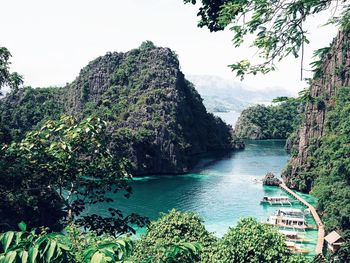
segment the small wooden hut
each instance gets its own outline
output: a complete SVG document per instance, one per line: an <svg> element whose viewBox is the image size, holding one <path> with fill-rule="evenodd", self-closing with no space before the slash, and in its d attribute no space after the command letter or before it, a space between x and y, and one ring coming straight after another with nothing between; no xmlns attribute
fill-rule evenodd
<svg viewBox="0 0 350 263"><path fill-rule="evenodd" d="M325 239L327 243L328 250L332 252L336 252L345 241L336 231L332 231L332 232L328 234L325 238Z"/></svg>

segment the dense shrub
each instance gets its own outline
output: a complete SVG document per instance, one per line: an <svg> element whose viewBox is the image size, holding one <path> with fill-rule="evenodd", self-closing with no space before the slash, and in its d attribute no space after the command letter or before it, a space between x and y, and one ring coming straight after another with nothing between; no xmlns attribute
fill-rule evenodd
<svg viewBox="0 0 350 263"><path fill-rule="evenodd" d="M39 88L35 89L30 87L24 87L26 88L16 89L11 92L4 98L0 100L0 123L9 130L11 135L15 140L19 140L23 137L25 133L37 127L45 121L49 119L58 119L64 110L63 103L61 100L61 96L63 89L54 87L46 88Z"/></svg>
<svg viewBox="0 0 350 263"><path fill-rule="evenodd" d="M290 98L285 100L280 103L281 104L268 106L260 105L253 106L243 111L237 122L235 129L236 134L239 138L248 139L286 139L299 126L301 118L300 117L300 112L301 102L297 99Z"/></svg>
<svg viewBox="0 0 350 263"><path fill-rule="evenodd" d="M167 214L163 214L161 218L151 223L146 234L142 236L140 240L136 242L135 249L132 257L135 262L147 262L157 257L158 254L162 247L170 246L180 244L180 245L184 242L197 242L201 244L203 251L207 251L211 245L215 242L216 238L206 230L200 218L194 214L188 212L182 213L173 209ZM199 252L191 255L184 253L180 253L178 254L175 262L199 262L201 258L201 254Z"/></svg>
<svg viewBox="0 0 350 263"><path fill-rule="evenodd" d="M94 263L123 262L128 257L132 249L132 241L127 238L116 238L109 236L98 236L90 232L82 232L73 225L69 226L66 230L66 234L60 233L49 233L44 229L33 229L29 232L26 226L23 222L19 224L21 231L11 231L0 234L0 263L11 263L15 262L30 263L38 262L43 263L62 263L75 262Z"/></svg>
<svg viewBox="0 0 350 263"><path fill-rule="evenodd" d="M211 246L209 253L205 256L207 257L206 262L230 262L234 263L247 262L277 262L281 263L304 262L308 261L304 258L297 258L291 255L291 254L285 243L285 238L272 227L258 222L254 219L250 218L246 218L241 220L236 227L230 229L215 245Z"/></svg>

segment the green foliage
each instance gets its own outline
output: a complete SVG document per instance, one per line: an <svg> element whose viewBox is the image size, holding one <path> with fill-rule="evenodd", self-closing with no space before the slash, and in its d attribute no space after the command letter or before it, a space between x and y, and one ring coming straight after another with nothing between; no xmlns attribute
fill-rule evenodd
<svg viewBox="0 0 350 263"><path fill-rule="evenodd" d="M16 92L21 84L23 83L22 76L15 72L11 73L9 68L10 64L11 64L9 60L11 56L11 55L8 49L0 46L0 96L3 95L1 89L4 87L10 87L13 92ZM8 125L9 119L5 121L1 115L1 100L0 103L0 148L2 143L9 143L12 139L11 132L7 125Z"/></svg>
<svg viewBox="0 0 350 263"><path fill-rule="evenodd" d="M290 100L290 98L286 96L282 96L281 97L277 97L271 101L274 103L285 102Z"/></svg>
<svg viewBox="0 0 350 263"><path fill-rule="evenodd" d="M300 100L300 101L305 103L308 102L312 102L313 99L310 93L310 88L305 88L307 89L304 89L298 93L298 100Z"/></svg>
<svg viewBox="0 0 350 263"><path fill-rule="evenodd" d="M346 242L341 246L339 250L332 254L328 254L327 256L328 262L335 263L337 263L350 262L350 241L349 237L348 237Z"/></svg>
<svg viewBox="0 0 350 263"><path fill-rule="evenodd" d="M72 224L66 230L66 234L58 233L48 233L44 230L38 231L35 229L29 232L24 229L19 232L15 231L10 231L0 234L0 263L12 263L16 262L29 263L41 263L60 262L65 263L69 262L96 263L101 263L134 262L129 260L131 254L134 248L134 242L127 237L121 238L115 238L108 235L98 236L90 232L82 232ZM202 248L200 244L196 242L178 242L177 244L161 245L156 255L143 262L164 263L175 263L179 257L189 260L199 254Z"/></svg>
<svg viewBox="0 0 350 263"><path fill-rule="evenodd" d="M58 119L63 112L64 108L61 98L64 89L51 87L52 88L39 88L35 89L30 87L25 87L19 90L10 92L3 100L0 100L0 119L4 126L9 132L14 140L19 140L23 138L26 132L39 127L42 124L49 119Z"/></svg>
<svg viewBox="0 0 350 263"><path fill-rule="evenodd" d="M203 151L214 150L232 149L232 135L230 129L223 122L208 114L199 95L191 83L187 81L178 71L179 63L175 53L168 49L155 47L147 40L138 48L126 53L111 71L111 78L102 93L88 99L95 102L81 100L84 115L94 114L112 123L114 140L117 149L113 149L113 154L126 157L131 160L132 170L135 174L145 174L151 172L159 173L185 171L190 167L193 158L190 153L194 149ZM82 83L93 76L95 68L87 68L80 76L78 89L83 89ZM169 152L164 144L172 143L176 152L176 165L173 157L169 157ZM110 57L107 65L103 62L103 68L110 65ZM98 63L102 63L103 58L98 59ZM159 172L161 161L163 170ZM76 88L73 84L71 88Z"/></svg>
<svg viewBox="0 0 350 263"><path fill-rule="evenodd" d="M131 258L136 262L154 262L153 260L157 258L156 262L199 262L201 257L199 252L208 250L216 239L212 234L207 231L202 223L202 220L192 213L182 213L173 209L168 214L164 214L160 219L151 223L146 234L142 236L140 240L136 242L135 250ZM173 261L158 261L169 256L170 254ZM196 242L191 245L189 243Z"/></svg>
<svg viewBox="0 0 350 263"><path fill-rule="evenodd" d="M91 232L83 232L73 224L68 225L63 233L48 233L45 229L28 231L25 223L20 224L21 231L11 231L0 234L0 262L6 263L19 262L30 263L39 262L43 263L56 262L82 262L87 263L132 262L148 263L205 262L221 263L226 262L273 262L304 263L309 262L306 258L293 256L286 246L284 237L274 228L265 224L258 223L255 219L249 218L241 220L236 227L230 229L222 238L218 239L205 230L201 220L195 214L173 210L151 224L145 235L138 240L132 241L129 237L117 238L107 234L99 236Z"/></svg>
<svg viewBox="0 0 350 263"><path fill-rule="evenodd" d="M320 141L314 141L313 143L315 150L311 152L310 167L307 171L301 173L302 180L315 180L312 191L319 199L318 204L318 210L320 211L327 230L338 229L346 230L350 228L350 199L349 195L350 189L350 163L349 159L350 153L350 98L350 88L339 88L335 100L336 104L334 108L329 108L326 115L326 130L325 134Z"/></svg>
<svg viewBox="0 0 350 263"><path fill-rule="evenodd" d="M12 137L10 133L10 130L5 126L1 120L0 118L0 147L2 143L3 144L7 144L11 142L12 141Z"/></svg>
<svg viewBox="0 0 350 263"><path fill-rule="evenodd" d="M0 253L0 263L6 263L19 262L26 263L43 262L41 263L60 262L69 262L71 245L70 240L64 235L60 233L48 233L43 230L39 233L34 229L30 232L23 228L21 232L11 231L0 234L0 242L1 246Z"/></svg>
<svg viewBox="0 0 350 263"><path fill-rule="evenodd" d="M185 79L179 68L179 62L175 53L169 49L156 47L149 41L145 41L140 47L125 53L109 53L94 60L81 70L80 74L74 82L62 88L33 89L28 87L8 94L0 102L0 117L4 125L0 125L0 135L7 143L11 140L20 141L28 131L39 129L48 120L52 119L56 120L63 114L73 115L82 118L94 115L108 122L111 137L110 150L112 155L127 158L131 164L130 171L135 175L151 173L183 173L193 166L193 152L207 152L211 150L229 150L235 148L231 129L220 120L207 113L201 98L191 83ZM106 72L101 77L98 72ZM124 133L125 129L129 129L129 133Z"/></svg>
<svg viewBox="0 0 350 263"><path fill-rule="evenodd" d="M145 260L142 260L142 263L175 263L180 261L183 262L193 262L194 259L198 257L202 250L201 244L197 242L181 242L181 241L174 244L169 243L167 244L160 244L157 248L157 254L153 255L148 255Z"/></svg>
<svg viewBox="0 0 350 263"><path fill-rule="evenodd" d="M293 262L297 263L308 262L305 258L293 257L285 244L285 238L273 228L267 225L259 223L254 219L249 218L241 220L236 227L230 229L222 238L218 239L206 231L200 219L192 213L182 213L172 209L169 213L164 215L156 221L152 222L146 234L142 236L140 240L136 241L135 249L131 258L133 262L238 262Z"/></svg>
<svg viewBox="0 0 350 263"><path fill-rule="evenodd" d="M250 218L240 220L236 227L232 228L215 244L209 250L207 257L206 262L273 262L283 262L287 263L294 262L309 262L304 258L299 258L292 256L285 243L285 238L272 227L258 222L254 219Z"/></svg>
<svg viewBox="0 0 350 263"><path fill-rule="evenodd" d="M341 30L348 32L350 29L350 7L347 3L342 9L340 16L334 17L331 20L330 18L330 23L333 23L340 27Z"/></svg>
<svg viewBox="0 0 350 263"><path fill-rule="evenodd" d="M2 95L1 90L2 87L7 86L9 87L13 90L17 90L18 88L23 82L22 76L15 72L11 73L9 68L10 64L11 64L9 60L11 56L11 54L7 48L3 47L0 46L0 95Z"/></svg>
<svg viewBox="0 0 350 263"><path fill-rule="evenodd" d="M143 219L133 215L124 218L119 210L112 208L108 209L112 217L106 218L96 215L86 215L82 214L86 206L104 202L109 203L114 200L106 196L107 192L125 191L128 196L131 190L128 184L130 177L126 170L126 162L111 154L108 148L109 142L106 123L99 118L91 117L79 121L72 117L67 116L55 121L49 120L37 131L29 132L22 141L2 147L0 161L1 178L0 195L2 201L0 205L0 213L5 215L1 223L11 225L19 221L23 220L35 226L44 225L54 227L59 221L68 223L74 221L79 225L94 231L99 234L107 231L112 234L117 234L134 231L128 224L144 225Z"/></svg>
<svg viewBox="0 0 350 263"><path fill-rule="evenodd" d="M22 228L20 232L15 231L11 231L0 234L0 263L7 263L20 262L25 263L48 263L53 262L58 263L77 262L92 263L123 262L129 255L132 249L132 241L127 238L117 239L110 236L97 236L92 233L85 233L80 231L72 225L66 229L67 234L57 233L49 233L44 230L39 231L35 229L28 231Z"/></svg>
<svg viewBox="0 0 350 263"><path fill-rule="evenodd" d="M260 139L285 139L299 126L301 119L301 114L300 110L303 103L298 99L283 97L273 100L281 104L268 106L260 105L253 106L243 111L237 122L235 129L236 134L239 138Z"/></svg>
<svg viewBox="0 0 350 263"><path fill-rule="evenodd" d="M72 244L71 253L74 259L72 262L100 263L115 262L125 262L125 259L129 257L133 249L133 241L129 237L117 238L110 235L106 234L99 236L93 233L89 232L83 232L74 225L70 225L66 228L67 236Z"/></svg>
<svg viewBox="0 0 350 263"><path fill-rule="evenodd" d="M147 41L142 42L142 43L139 48L141 50L153 49L156 48L156 47L152 41L147 40Z"/></svg>
<svg viewBox="0 0 350 263"><path fill-rule="evenodd" d="M215 1L207 0L195 1L197 0L182 0L186 3L196 4L197 2L201 2L198 14L201 19L198 25L201 27L207 27L212 31L222 30L228 27L233 33L233 46L238 47L248 39L252 34L254 38L252 46L256 47L262 60L259 64L253 65L247 60L243 60L230 66L237 74L243 78L245 74L267 73L276 69L276 63L289 55L299 57L300 53L304 54L304 45L309 43L307 36L308 31L305 26L308 18L325 10L329 10L329 16L327 13L328 22L340 25L343 30L349 30L350 18L349 6L346 2L343 6L337 6L342 12L339 17L335 17L335 12L330 8L333 0L299 0L295 1L273 0L256 0L248 1L226 0Z"/></svg>
<svg viewBox="0 0 350 263"><path fill-rule="evenodd" d="M322 77L323 75L322 65L323 65L325 59L327 54L329 54L330 50L330 47L325 47L314 51L314 58L318 59L316 60L311 63L310 64L314 73L313 80L318 79Z"/></svg>
<svg viewBox="0 0 350 263"><path fill-rule="evenodd" d="M325 110L326 115L324 133L320 139L316 139L310 140L308 150L309 155L306 160L306 166L299 167L298 176L292 178L292 183L300 189L304 191L311 191L318 199L318 203L317 208L321 216L327 232L334 230L341 231L347 242L344 245L338 252L329 256L329 262L348 262L350 253L349 248L349 238L347 234L350 227L350 198L349 194L350 190L350 161L349 163L350 150L349 146L350 142L350 88L344 87L336 89L337 96L329 99L328 107L325 109L324 98L319 97L313 98L311 102L321 110Z"/></svg>
<svg viewBox="0 0 350 263"><path fill-rule="evenodd" d="M82 99L83 101L87 101L89 96L89 83L87 82L85 82L82 87L82 95L81 93Z"/></svg>

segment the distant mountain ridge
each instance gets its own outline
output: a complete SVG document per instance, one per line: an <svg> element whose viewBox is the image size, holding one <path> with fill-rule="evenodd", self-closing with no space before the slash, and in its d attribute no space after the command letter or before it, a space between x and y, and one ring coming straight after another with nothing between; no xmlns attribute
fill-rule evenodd
<svg viewBox="0 0 350 263"><path fill-rule="evenodd" d="M241 83L236 81L212 75L188 75L187 78L194 84L196 89L204 100L205 105L210 112L233 111L240 112L252 105L257 104L265 104L270 102L275 98L281 96L294 96L290 91L278 87L272 88L267 88L263 90L253 90Z"/></svg>

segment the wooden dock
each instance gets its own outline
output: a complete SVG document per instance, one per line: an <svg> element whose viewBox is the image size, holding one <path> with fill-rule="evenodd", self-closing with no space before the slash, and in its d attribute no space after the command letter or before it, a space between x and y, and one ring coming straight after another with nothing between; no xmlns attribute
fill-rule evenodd
<svg viewBox="0 0 350 263"><path fill-rule="evenodd" d="M287 187L283 182L281 185L280 183L280 187L290 194L299 201L306 206L307 206L311 213L317 225L318 231L318 238L316 248L316 254L322 254L324 242L324 234L325 236L324 226L319 216L316 211L316 210L312 205L307 202L293 191Z"/></svg>

